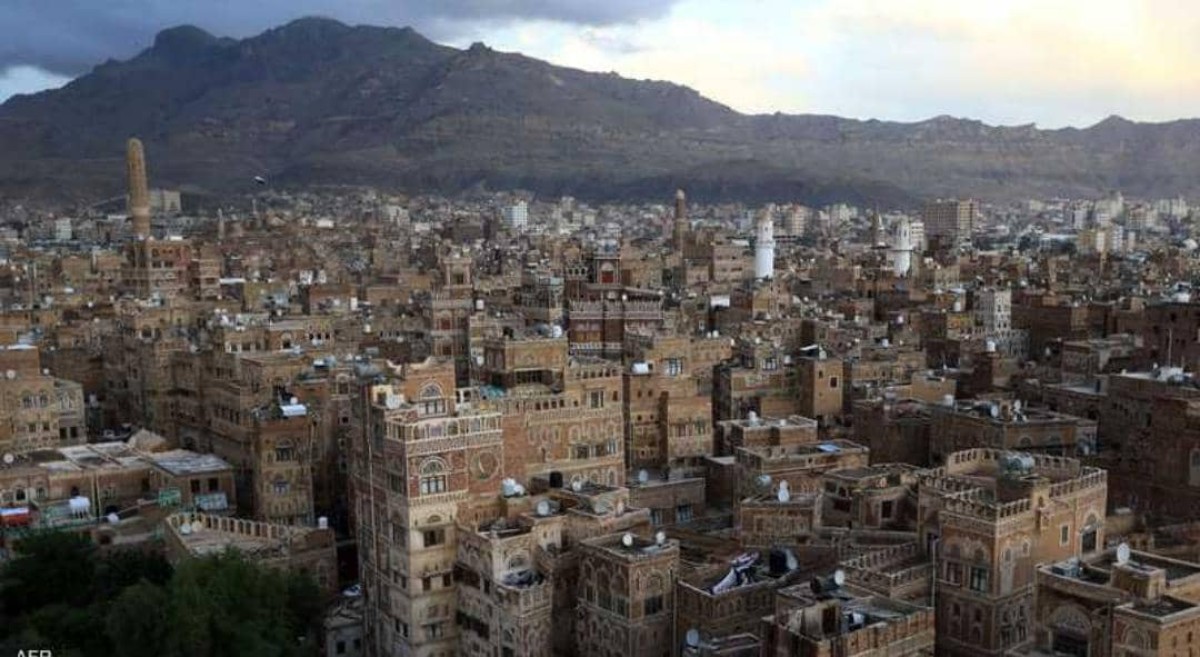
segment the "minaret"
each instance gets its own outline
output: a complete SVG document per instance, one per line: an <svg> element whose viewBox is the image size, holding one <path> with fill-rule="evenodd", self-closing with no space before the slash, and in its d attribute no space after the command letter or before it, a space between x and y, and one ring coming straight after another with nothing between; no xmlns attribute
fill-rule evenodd
<svg viewBox="0 0 1200 657"><path fill-rule="evenodd" d="M773 206L769 205L761 210L756 222L755 267L755 279L762 280L773 278L775 251L775 242L773 236Z"/></svg>
<svg viewBox="0 0 1200 657"><path fill-rule="evenodd" d="M673 235L673 240L674 246L677 250L683 251L685 239L690 227L687 217L686 208L686 197L685 192L681 189L677 189L675 197Z"/></svg>
<svg viewBox="0 0 1200 657"><path fill-rule="evenodd" d="M873 248L884 244L882 219L878 211L873 211L871 217L871 232L870 236L871 242L870 246Z"/></svg>
<svg viewBox="0 0 1200 657"><path fill-rule="evenodd" d="M150 235L150 210L144 150L141 140L135 138L128 139L127 148L128 197L127 199L128 209L131 220L133 233L137 239L147 239Z"/></svg>
<svg viewBox="0 0 1200 657"><path fill-rule="evenodd" d="M226 221L222 209L218 208L217 213L218 222L217 229L217 236L218 240L222 240L226 239Z"/></svg>
<svg viewBox="0 0 1200 657"><path fill-rule="evenodd" d="M907 217L902 217L898 224L892 246L889 250L890 259L892 264L894 274L898 277L903 277L909 275L912 265L912 254L913 248L910 224Z"/></svg>

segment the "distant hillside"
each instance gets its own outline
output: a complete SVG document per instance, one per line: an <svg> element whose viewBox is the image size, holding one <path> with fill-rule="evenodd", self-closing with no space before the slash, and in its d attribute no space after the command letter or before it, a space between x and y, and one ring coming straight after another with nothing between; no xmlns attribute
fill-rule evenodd
<svg viewBox="0 0 1200 657"><path fill-rule="evenodd" d="M245 40L218 38L190 25L162 31L151 47L127 62L108 61L59 90L12 98L0 107L0 195L12 198L96 200L121 193L123 141L134 134L146 141L153 185L192 185L215 192L249 189L254 175L267 175L277 185L368 184L408 191L523 188L550 195L571 194L585 198L664 198L676 185L686 185L696 199L845 201L908 206L927 196L966 194L996 199L1057 195L1097 195L1116 188L1133 195L1200 195L1200 121L1140 125L1114 117L1088 129L1038 130L1032 127L993 127L974 121L942 117L910 124L804 115L743 115L679 85L574 70L476 45L464 51L435 44L409 28L352 27L327 19L302 19Z"/></svg>

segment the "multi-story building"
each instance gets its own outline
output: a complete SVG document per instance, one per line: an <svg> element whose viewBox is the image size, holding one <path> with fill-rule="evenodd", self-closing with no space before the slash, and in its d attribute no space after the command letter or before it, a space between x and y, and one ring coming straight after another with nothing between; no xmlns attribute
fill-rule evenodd
<svg viewBox="0 0 1200 657"><path fill-rule="evenodd" d="M1144 654L1192 654L1200 648L1200 565L1148 553L1129 550L1128 544L1080 559L1073 559L1039 566L1036 573L1036 609L1031 646L1022 655L1082 655L1098 657Z"/></svg>
<svg viewBox="0 0 1200 657"><path fill-rule="evenodd" d="M453 654L458 650L457 598L452 570L457 559L458 522L473 522L490 515L503 474L505 452L500 414L457 410L453 391L442 388L436 367L425 377L414 371L409 386L419 389L415 399L402 399L392 390L371 390L384 398L371 400L374 410L365 424L366 435L355 439L354 479L355 511L364 598L367 653L373 655L404 654L418 656Z"/></svg>
<svg viewBox="0 0 1200 657"><path fill-rule="evenodd" d="M1010 449L1065 456L1087 455L1095 452L1097 425L1095 421L1038 408L1025 407L1019 400L998 400L960 401L951 406L943 404L929 407L932 418L930 442L930 462L939 463L947 455L957 451L974 448Z"/></svg>
<svg viewBox="0 0 1200 657"><path fill-rule="evenodd" d="M673 585L679 568L679 546L677 541L661 536L649 539L629 533L604 536L585 541L580 546L578 620L576 624L577 650L582 657L621 655L637 657L660 657L673 652L674 644L675 593Z"/></svg>
<svg viewBox="0 0 1200 657"><path fill-rule="evenodd" d="M531 332L485 341L485 358L481 368L480 407L503 413L508 475L525 482L557 472L568 483L576 480L618 486L624 482L625 468L623 430L623 383L621 366L616 362L568 355L568 339L558 334Z"/></svg>
<svg viewBox="0 0 1200 657"><path fill-rule="evenodd" d="M935 654L935 612L929 608L882 596L839 596L815 594L811 597L791 601L763 624L766 637L761 654L767 657L823 657L835 655L854 655L858 657L928 657Z"/></svg>
<svg viewBox="0 0 1200 657"><path fill-rule="evenodd" d="M979 219L979 204L973 200L939 200L926 203L922 216L926 239L947 246L954 246L963 241L969 241Z"/></svg>
<svg viewBox="0 0 1200 657"><path fill-rule="evenodd" d="M922 473L919 489L918 535L937 568L935 595L939 655L999 655L1032 641L1035 572L1038 565L1094 553L1104 546L1107 489L1105 472L1066 457L1022 454L991 449L976 449L948 454L945 466Z"/></svg>
<svg viewBox="0 0 1200 657"><path fill-rule="evenodd" d="M40 352L35 346L16 344L0 348L0 453L16 455L40 449L82 444L87 440L83 390L80 384L52 376L41 368Z"/></svg>

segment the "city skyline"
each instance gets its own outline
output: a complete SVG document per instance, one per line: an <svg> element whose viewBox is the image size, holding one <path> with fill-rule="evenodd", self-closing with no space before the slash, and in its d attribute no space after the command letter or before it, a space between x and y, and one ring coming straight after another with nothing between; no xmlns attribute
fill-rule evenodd
<svg viewBox="0 0 1200 657"><path fill-rule="evenodd" d="M1200 76L1185 65L1200 53L1188 37L1200 24L1200 9L1177 6L1164 0L1089 2L1066 0L1049 3L1014 0L982 6L936 0L894 4L868 0L793 3L771 0L732 6L710 0L605 3L603 7L554 1L408 3L402 8L368 0L336 4L321 0L292 3L260 3L251 8L231 4L217 12L211 4L142 1L114 7L71 2L50 6L20 1L0 9L0 24L16 28L0 51L0 99L60 86L109 58L125 59L148 47L157 31L177 24L194 24L221 36L245 37L305 15L325 15L351 24L410 25L437 42L462 47L479 40L499 50L519 52L565 66L680 83L744 113L834 114L851 118L918 121L941 115L962 116L993 124L1086 127L1114 114L1138 121L1164 121L1194 116L1191 108L1200 97Z"/></svg>

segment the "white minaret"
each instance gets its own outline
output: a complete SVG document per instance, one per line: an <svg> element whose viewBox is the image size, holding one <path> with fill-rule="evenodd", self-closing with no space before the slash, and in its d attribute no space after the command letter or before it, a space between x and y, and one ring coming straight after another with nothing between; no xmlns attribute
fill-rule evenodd
<svg viewBox="0 0 1200 657"><path fill-rule="evenodd" d="M894 274L899 277L907 276L911 271L913 244L910 225L907 217L902 217L899 221L889 253Z"/></svg>
<svg viewBox="0 0 1200 657"><path fill-rule="evenodd" d="M773 206L768 206L760 211L756 224L755 271L755 279L762 280L773 278L774 269L775 243L773 236Z"/></svg>

